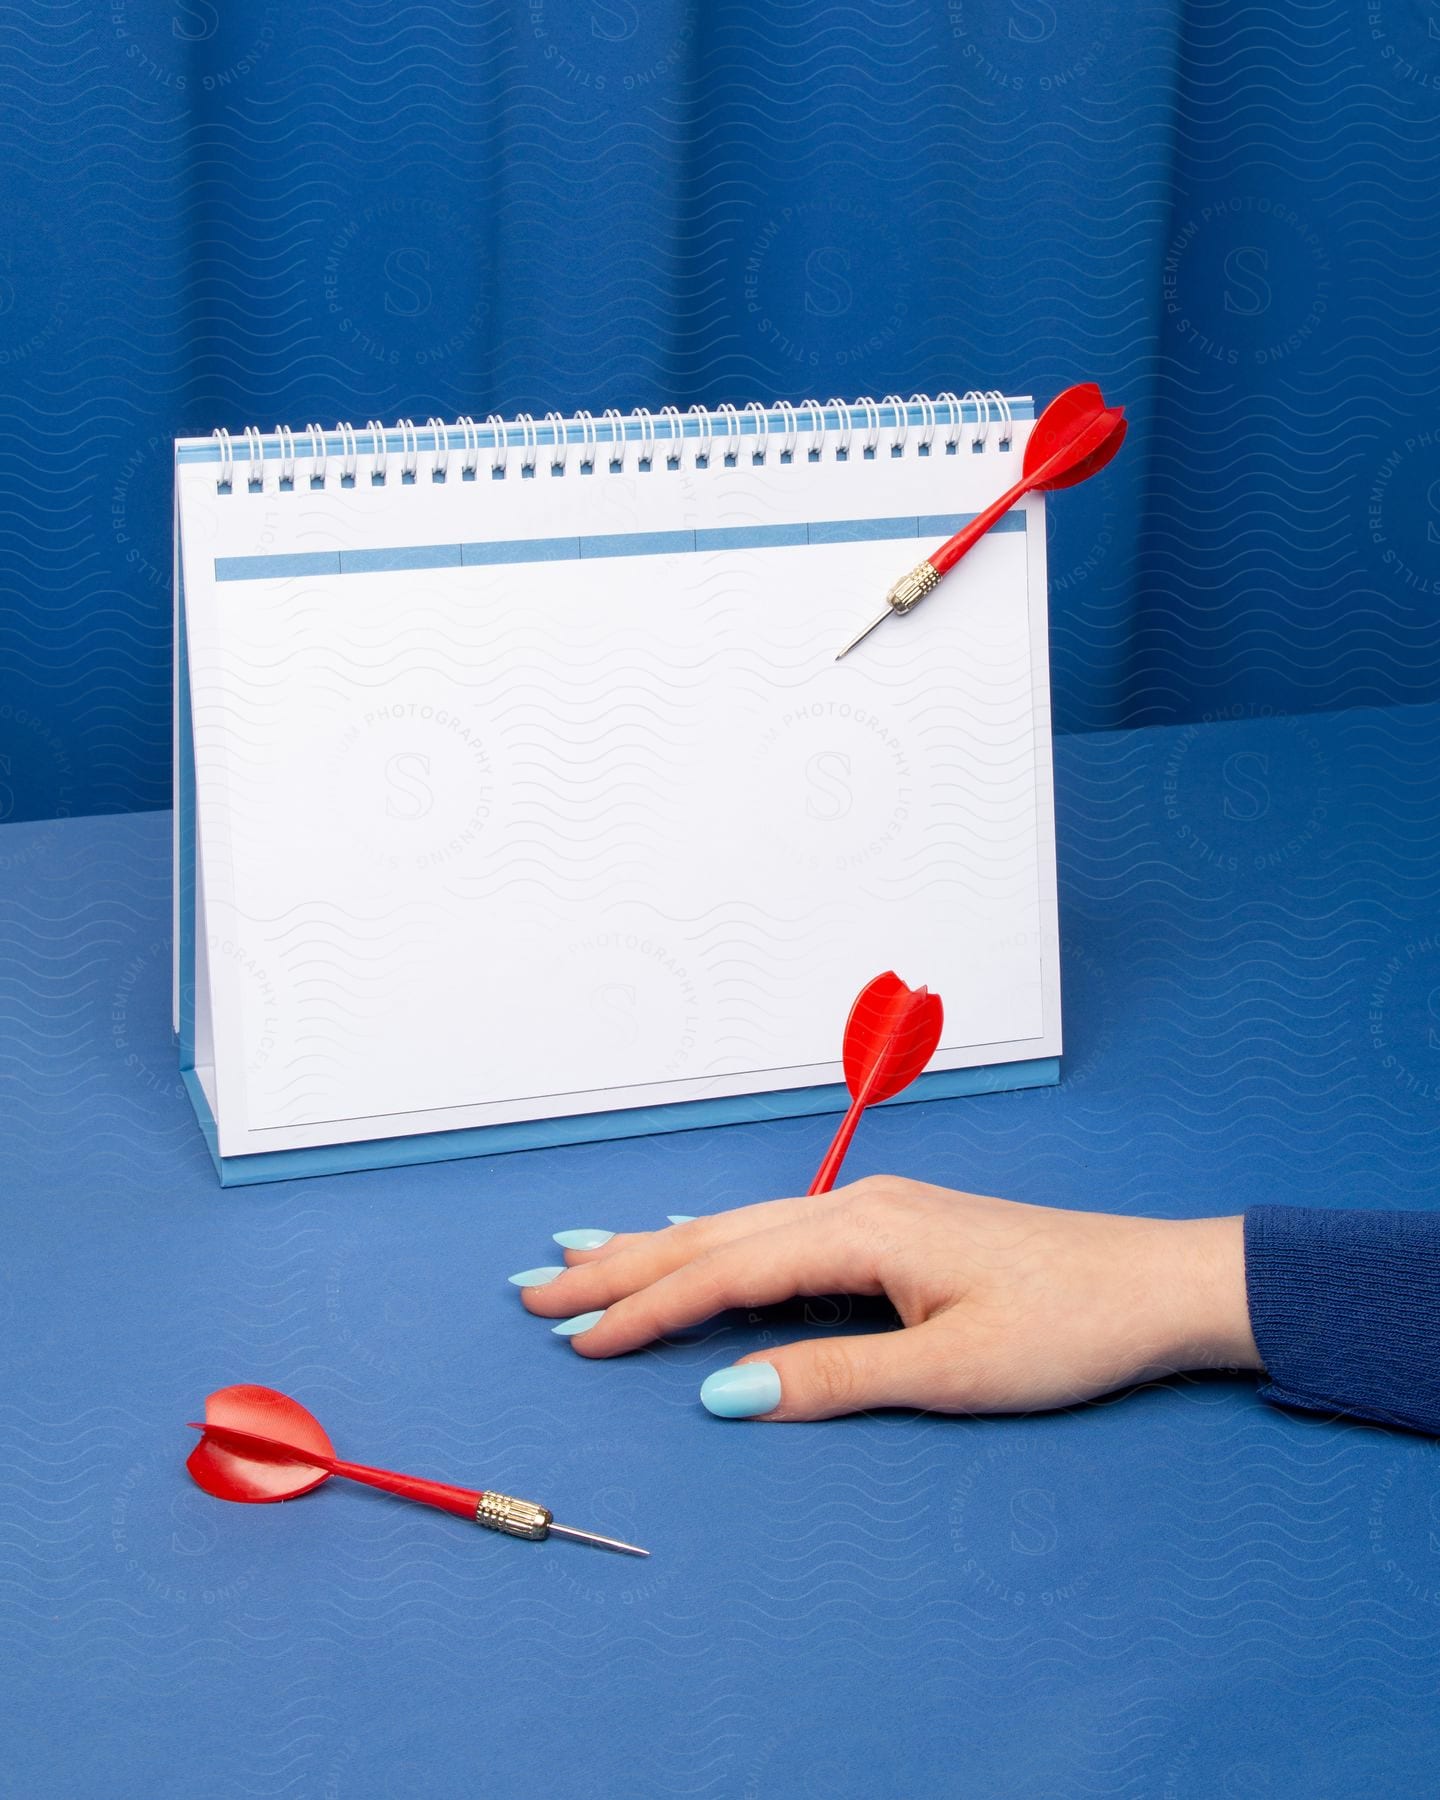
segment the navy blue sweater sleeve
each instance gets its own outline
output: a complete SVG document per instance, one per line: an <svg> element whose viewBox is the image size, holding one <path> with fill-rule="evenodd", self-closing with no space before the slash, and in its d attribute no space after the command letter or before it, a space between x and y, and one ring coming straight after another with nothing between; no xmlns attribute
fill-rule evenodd
<svg viewBox="0 0 1440 1800"><path fill-rule="evenodd" d="M1268 1376L1261 1395L1280 1404L1329 1413L1347 1413L1440 1435L1440 1213L1257 1206L1245 1212L1245 1274L1251 1326Z"/></svg>

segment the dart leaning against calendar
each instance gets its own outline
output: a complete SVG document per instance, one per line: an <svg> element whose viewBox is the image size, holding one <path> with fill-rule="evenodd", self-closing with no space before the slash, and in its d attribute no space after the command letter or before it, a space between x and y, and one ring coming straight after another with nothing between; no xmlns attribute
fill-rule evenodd
<svg viewBox="0 0 1440 1800"><path fill-rule="evenodd" d="M843 1108L849 1101L836 1055L847 998L882 968L945 993L943 1040L908 1100L1056 1081L1060 1030L1042 493L1008 509L925 603L835 660L905 568L981 513L1018 480L1035 411L1030 401L974 393L649 411L216 434L176 443L176 1024L185 1079L224 1184Z"/></svg>

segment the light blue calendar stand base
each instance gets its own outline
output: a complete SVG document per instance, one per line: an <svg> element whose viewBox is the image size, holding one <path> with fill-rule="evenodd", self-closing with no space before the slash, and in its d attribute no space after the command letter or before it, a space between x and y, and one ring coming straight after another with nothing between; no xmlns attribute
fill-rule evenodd
<svg viewBox="0 0 1440 1800"><path fill-rule="evenodd" d="M220 1155L215 1120L193 1067L181 1071L223 1188L251 1185L343 1172L432 1162L774 1119L844 1111L850 1097L842 1083L750 1096L738 1096L355 1142L295 1150L226 1157ZM1058 1057L925 1074L887 1106L1058 1084Z"/></svg>

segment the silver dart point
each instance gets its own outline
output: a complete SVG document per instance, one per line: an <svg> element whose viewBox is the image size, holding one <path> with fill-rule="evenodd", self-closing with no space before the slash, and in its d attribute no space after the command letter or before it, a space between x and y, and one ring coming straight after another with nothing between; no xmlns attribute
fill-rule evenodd
<svg viewBox="0 0 1440 1800"><path fill-rule="evenodd" d="M609 1537L558 1524L552 1521L548 1527L548 1533L613 1551L643 1557L649 1557L649 1551Z"/></svg>
<svg viewBox="0 0 1440 1800"><path fill-rule="evenodd" d="M887 605L886 609L870 624L868 625L837 654L835 661L840 660L852 650L882 623L888 618L894 609Z"/></svg>

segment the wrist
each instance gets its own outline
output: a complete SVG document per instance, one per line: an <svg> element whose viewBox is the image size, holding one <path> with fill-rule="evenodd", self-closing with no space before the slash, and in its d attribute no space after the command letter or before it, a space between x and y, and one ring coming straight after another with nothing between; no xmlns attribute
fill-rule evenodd
<svg viewBox="0 0 1440 1800"><path fill-rule="evenodd" d="M1163 1303L1171 1302L1168 1359L1175 1370L1200 1368L1264 1370L1251 1327L1246 1287L1243 1214L1237 1216L1168 1222Z"/></svg>

